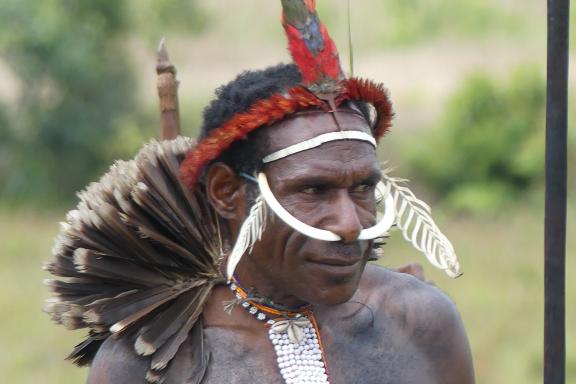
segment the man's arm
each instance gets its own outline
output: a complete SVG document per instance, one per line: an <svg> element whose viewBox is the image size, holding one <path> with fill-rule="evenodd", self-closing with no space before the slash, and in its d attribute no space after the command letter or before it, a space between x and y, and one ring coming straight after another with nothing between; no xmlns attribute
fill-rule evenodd
<svg viewBox="0 0 576 384"><path fill-rule="evenodd" d="M459 314L453 302L440 292L429 304L431 307L426 308L426 312L422 316L423 322L422 326L427 330L423 333L422 343L423 349L428 356L439 377L438 382L444 384L473 384L475 380L471 352L466 332Z"/></svg>
<svg viewBox="0 0 576 384"><path fill-rule="evenodd" d="M454 303L440 289L409 274L396 272L372 265L367 268L365 287L372 297L370 301L382 311L382 316L393 321L394 327L397 331L402 333L407 342L416 347L429 364L435 382L441 384L471 384L475 383L473 366L469 343L462 321Z"/></svg>
<svg viewBox="0 0 576 384"><path fill-rule="evenodd" d="M149 366L149 360L143 357L137 356L133 348L133 344L124 338L117 340L110 337L103 344L96 355L92 364L86 384L140 384L144 383L147 370Z"/></svg>
<svg viewBox="0 0 576 384"><path fill-rule="evenodd" d="M411 332L413 338L421 350L426 356L437 376L437 382L443 384L473 384L475 380L471 352L467 336L460 316L454 303L439 289L410 276L404 275L407 286L407 291L403 298L405 307L408 313L407 331Z"/></svg>

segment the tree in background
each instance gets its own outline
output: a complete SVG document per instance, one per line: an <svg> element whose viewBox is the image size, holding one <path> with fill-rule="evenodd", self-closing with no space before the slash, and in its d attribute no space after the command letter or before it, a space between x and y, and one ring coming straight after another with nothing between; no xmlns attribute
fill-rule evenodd
<svg viewBox="0 0 576 384"><path fill-rule="evenodd" d="M36 202L42 205L62 202L72 197L73 193L99 174L117 157L122 125L126 123L126 116L138 116L135 100L135 81L126 44L131 32L137 34L140 28L150 31L196 25L198 18L184 20L181 13L189 14L195 2L180 0L148 1L141 4L133 0L96 0L86 1L64 0L3 0L0 5L0 59L8 65L20 81L20 93L15 104L0 108L0 198L11 204L28 204Z"/></svg>
<svg viewBox="0 0 576 384"><path fill-rule="evenodd" d="M480 212L499 210L507 203L526 194L542 183L544 172L544 142L545 88L544 80L538 71L522 69L515 72L506 84L482 74L471 77L450 101L440 125L431 131L426 139L421 140L410 155L413 172L431 187L436 194L454 208L465 211Z"/></svg>

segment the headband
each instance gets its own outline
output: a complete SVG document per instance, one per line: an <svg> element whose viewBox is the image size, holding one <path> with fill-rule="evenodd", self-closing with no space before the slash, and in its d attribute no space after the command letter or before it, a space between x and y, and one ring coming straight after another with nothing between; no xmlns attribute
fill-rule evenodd
<svg viewBox="0 0 576 384"><path fill-rule="evenodd" d="M322 134L315 137L290 146L286 148L277 151L264 157L261 161L266 164L289 156L297 153L318 147L325 143L340 140L357 140L370 143L376 149L376 140L370 135L361 131L337 131Z"/></svg>

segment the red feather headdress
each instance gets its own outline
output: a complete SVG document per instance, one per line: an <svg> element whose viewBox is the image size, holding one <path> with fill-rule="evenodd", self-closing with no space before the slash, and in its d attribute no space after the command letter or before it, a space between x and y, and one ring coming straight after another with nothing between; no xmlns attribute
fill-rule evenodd
<svg viewBox="0 0 576 384"><path fill-rule="evenodd" d="M363 101L373 106L376 113L376 120L373 127L376 140L380 139L390 127L393 115L391 104L384 86L369 80L354 78L346 79L342 71L336 47L325 26L318 17L315 6L315 0L282 0L283 11L282 22L285 29L291 54L302 75L302 83L282 93L275 94L268 98L257 101L245 111L237 114L221 126L213 131L190 151L181 165L181 177L188 189L193 190L206 165L217 158L236 141L244 138L251 132L261 127L275 123L294 113L311 108L323 109L329 111L347 101Z"/></svg>

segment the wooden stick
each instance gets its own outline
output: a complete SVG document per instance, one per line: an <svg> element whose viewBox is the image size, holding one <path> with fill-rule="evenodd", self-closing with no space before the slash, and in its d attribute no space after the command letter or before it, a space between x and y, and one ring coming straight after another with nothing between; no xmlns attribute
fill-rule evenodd
<svg viewBox="0 0 576 384"><path fill-rule="evenodd" d="M545 235L545 284L544 359L544 384L564 384L566 364L565 327L565 273L567 186L567 110L569 53L569 0L548 0L548 52L547 77L546 157Z"/></svg>
<svg viewBox="0 0 576 384"><path fill-rule="evenodd" d="M178 100L178 87L179 83L176 77L176 69L169 59L166 48L165 39L162 37L157 52L157 64L156 68L157 74L157 88L159 97L161 116L160 122L161 128L161 140L168 140L176 138L181 133L180 124Z"/></svg>

